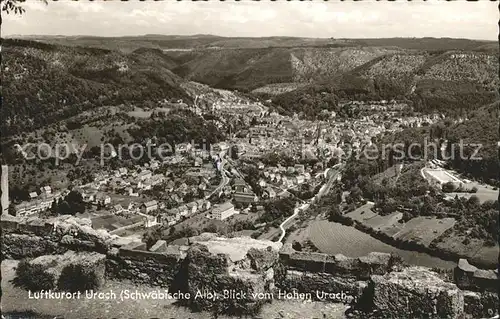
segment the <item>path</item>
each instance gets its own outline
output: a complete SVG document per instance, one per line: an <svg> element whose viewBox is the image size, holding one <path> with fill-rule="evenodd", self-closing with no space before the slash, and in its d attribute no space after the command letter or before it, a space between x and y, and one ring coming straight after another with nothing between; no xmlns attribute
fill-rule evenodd
<svg viewBox="0 0 500 319"><path fill-rule="evenodd" d="M293 214L286 219L283 223L281 223L279 227L282 233L278 241L279 243L283 240L286 235L286 230L284 227L287 223L293 219L298 215L300 211L304 211L308 209L312 203L321 198L321 197L329 192L334 180L335 180L340 173L340 169L342 168L342 164L337 164L332 168L340 168L336 172L331 174L328 181L323 185L315 196L299 207L296 207ZM330 170L328 167L325 172Z"/></svg>

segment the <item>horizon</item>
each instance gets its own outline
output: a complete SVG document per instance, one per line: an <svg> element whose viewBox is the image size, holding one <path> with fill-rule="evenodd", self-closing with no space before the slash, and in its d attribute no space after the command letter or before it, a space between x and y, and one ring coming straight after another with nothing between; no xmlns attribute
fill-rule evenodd
<svg viewBox="0 0 500 319"><path fill-rule="evenodd" d="M438 0L422 2L272 2L166 2L51 2L46 5L38 1L26 2L21 5L27 10L22 16L12 14L3 16L3 37L23 36L128 37L151 35L175 36L212 35L240 38L283 37L326 39L332 38L339 39L414 38L442 38L465 39L484 41L498 41L498 8L494 2L451 2Z"/></svg>
<svg viewBox="0 0 500 319"><path fill-rule="evenodd" d="M363 40L367 39L371 40L380 39L433 39L466 40L473 41L496 42L499 40L493 40L476 38L444 37L423 36L419 37L402 36L396 37L353 37L349 38L343 37L307 37L279 35L267 36L225 36L214 34L159 34L153 33L151 34L131 35L109 36L103 36L87 34L64 35L60 34L13 34L2 37L7 38L11 38L15 39L17 37L21 38L26 37L63 37L67 38L76 37L101 38L119 38L142 37L154 36L169 37L210 37L225 38L229 39L234 38L256 39L267 38L289 38L300 39L341 40Z"/></svg>

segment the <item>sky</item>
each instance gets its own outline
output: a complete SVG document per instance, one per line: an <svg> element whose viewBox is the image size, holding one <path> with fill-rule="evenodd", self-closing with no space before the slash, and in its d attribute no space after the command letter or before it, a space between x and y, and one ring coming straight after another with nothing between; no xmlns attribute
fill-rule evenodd
<svg viewBox="0 0 500 319"><path fill-rule="evenodd" d="M282 0L272 2L267 0L259 1L244 0L240 2L229 1L176 1L170 0L154 2L150 1L143 2L133 1L129 2L97 0L93 2L61 0L57 2L49 1L47 5L38 0L28 0L23 5L27 11L21 16L3 15L2 36L23 35L73 35L116 36L154 34L177 35L211 34L222 36L256 37L267 36L285 36L331 38L430 37L443 37L494 40L498 38L499 11L497 2L483 1L474 2L458 1L451 2L436 0L407 2L367 1L359 2L319 1L289 2Z"/></svg>

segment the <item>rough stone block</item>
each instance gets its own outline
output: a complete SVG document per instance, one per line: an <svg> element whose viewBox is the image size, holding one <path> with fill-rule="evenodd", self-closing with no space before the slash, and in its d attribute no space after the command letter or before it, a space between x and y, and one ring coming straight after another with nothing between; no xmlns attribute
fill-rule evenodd
<svg viewBox="0 0 500 319"><path fill-rule="evenodd" d="M384 276L375 275L371 277L368 289L364 292L370 295L374 308L379 313L389 313L396 317L405 317L409 316L413 318L460 318L464 312L464 299L463 292L454 284L445 282L429 269L420 267L411 267L399 272L392 272Z"/></svg>

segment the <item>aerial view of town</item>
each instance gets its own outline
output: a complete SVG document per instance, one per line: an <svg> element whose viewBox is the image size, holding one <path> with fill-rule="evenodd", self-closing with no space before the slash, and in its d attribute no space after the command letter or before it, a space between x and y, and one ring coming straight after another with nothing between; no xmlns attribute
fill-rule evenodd
<svg viewBox="0 0 500 319"><path fill-rule="evenodd" d="M495 40L497 30L477 21L488 13L493 26L497 8L494 3L421 3L309 4L300 8L284 2L264 10L264 3L86 2L61 2L1 0L3 23L8 35L2 38L1 206L2 270L2 318L467 318L498 318L499 310L499 123L499 45ZM373 19L393 9L399 23L440 23L448 7L470 25L470 35L462 37L459 22L436 33L414 32L409 25L397 33L385 24L377 34L347 26L352 9L370 11ZM282 9L305 25L293 36L268 36L270 26L293 27ZM241 23L242 30L226 36L232 23ZM333 38L325 26L337 23ZM325 32L308 28L314 20ZM220 20L216 10L228 11Z"/></svg>

